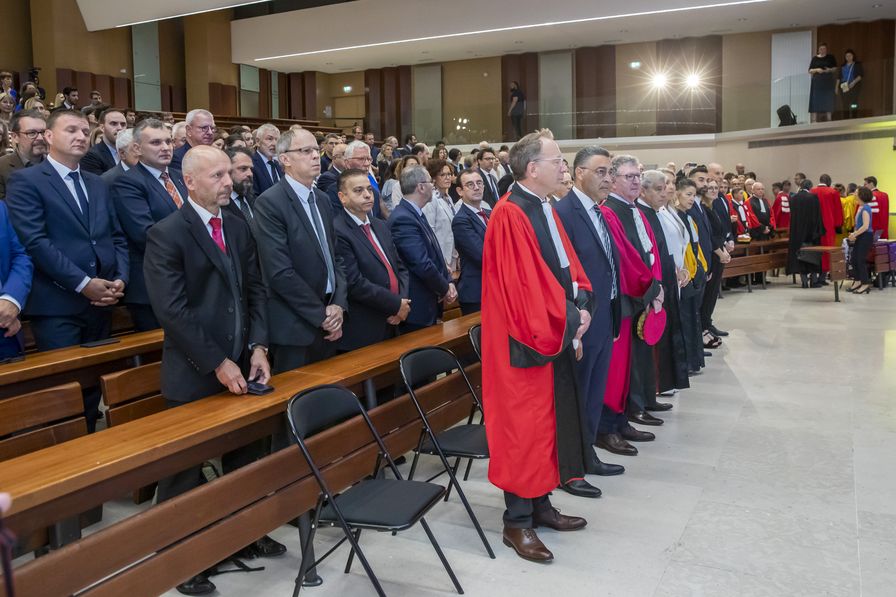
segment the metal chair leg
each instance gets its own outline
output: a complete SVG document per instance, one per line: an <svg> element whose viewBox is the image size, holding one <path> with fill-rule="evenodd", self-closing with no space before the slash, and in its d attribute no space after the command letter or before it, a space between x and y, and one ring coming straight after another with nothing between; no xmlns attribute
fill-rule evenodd
<svg viewBox="0 0 896 597"><path fill-rule="evenodd" d="M468 461L463 480L466 481L469 479L469 475L470 473L473 460L471 457Z"/></svg>
<svg viewBox="0 0 896 597"><path fill-rule="evenodd" d="M457 457L454 465L452 471L453 471L452 476L456 477L460 462L460 457ZM450 496L452 485L450 482L449 484L443 501L447 502Z"/></svg>
<svg viewBox="0 0 896 597"><path fill-rule="evenodd" d="M420 518L420 522L445 569L451 579L458 594L465 594L458 580L443 553L439 545L424 518Z"/></svg>
<svg viewBox="0 0 896 597"><path fill-rule="evenodd" d="M354 549L352 548L349 555L344 572L344 573L348 574L350 571L355 553ZM361 535L361 529L357 529L355 533L355 543L359 543L360 533Z"/></svg>

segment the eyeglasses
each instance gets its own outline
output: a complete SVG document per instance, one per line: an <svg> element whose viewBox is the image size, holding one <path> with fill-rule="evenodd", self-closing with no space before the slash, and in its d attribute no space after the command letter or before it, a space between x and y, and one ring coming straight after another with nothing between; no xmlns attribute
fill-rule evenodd
<svg viewBox="0 0 896 597"><path fill-rule="evenodd" d="M615 176L619 177L623 177L626 181L631 182L642 179L641 178L641 174L639 173L636 173L632 174L616 174Z"/></svg>
<svg viewBox="0 0 896 597"><path fill-rule="evenodd" d="M480 180L478 181L469 181L463 184L463 187L469 189L484 188L484 181Z"/></svg>
<svg viewBox="0 0 896 597"><path fill-rule="evenodd" d="M209 125L201 126L189 125L191 126L195 126L195 128L202 132L207 133L209 132L214 133L218 131L217 127L213 125Z"/></svg>
<svg viewBox="0 0 896 597"><path fill-rule="evenodd" d="M603 178L607 176L609 172L607 168L588 168L583 166L579 166L578 168L590 171L595 173L598 177Z"/></svg>
<svg viewBox="0 0 896 597"><path fill-rule="evenodd" d="M560 157L550 158L539 158L532 161L538 162L542 162L542 161L546 162L561 163L564 159L561 155Z"/></svg>
<svg viewBox="0 0 896 597"><path fill-rule="evenodd" d="M17 132L18 135L22 135L31 140L35 139L39 136L44 136L46 129L42 130L33 130Z"/></svg>
<svg viewBox="0 0 896 597"><path fill-rule="evenodd" d="M296 148L285 150L280 153L298 153L303 156L309 156L317 152L317 147L312 146L308 147ZM338 157L340 158L344 156L340 155L338 156L334 155L334 158Z"/></svg>

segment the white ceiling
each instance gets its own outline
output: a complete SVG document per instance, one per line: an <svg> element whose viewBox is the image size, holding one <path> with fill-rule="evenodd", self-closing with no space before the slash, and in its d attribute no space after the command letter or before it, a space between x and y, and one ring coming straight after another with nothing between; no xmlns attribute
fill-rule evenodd
<svg viewBox="0 0 896 597"><path fill-rule="evenodd" d="M76 0L88 30L93 31L169 18L176 16L182 16L237 6L265 2L269 0L102 0Z"/></svg>
<svg viewBox="0 0 896 597"><path fill-rule="evenodd" d="M624 2L597 0L515 0L504 2L484 2L480 0L360 0L353 2L236 21L232 22L232 61L284 72L314 70L332 73L393 65L448 61L521 52L532 52L672 38L816 26L820 24L896 17L896 0L755 0L734 5L730 0L628 0ZM668 11L661 14L643 14L655 11ZM339 49L352 46L368 46L354 49Z"/></svg>

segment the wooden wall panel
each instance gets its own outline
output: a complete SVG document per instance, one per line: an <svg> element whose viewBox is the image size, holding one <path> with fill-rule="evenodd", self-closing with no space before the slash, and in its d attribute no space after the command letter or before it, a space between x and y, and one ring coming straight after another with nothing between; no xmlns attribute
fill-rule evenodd
<svg viewBox="0 0 896 597"><path fill-rule="evenodd" d="M657 61L669 74L669 86L657 94L657 135L713 133L721 130L722 37L718 36L708 36L698 38L670 39L657 41ZM701 86L694 90L686 89L683 79L693 71L701 75Z"/></svg>
<svg viewBox="0 0 896 597"><path fill-rule="evenodd" d="M383 125L383 96L382 73L380 69L369 69L364 72L365 88L365 100L366 130L374 133L376 139L382 139L387 135Z"/></svg>
<svg viewBox="0 0 896 597"><path fill-rule="evenodd" d="M272 114L272 100L271 77L271 71L264 69L259 69L258 73L259 79L259 92L258 115L261 118L270 118Z"/></svg>
<svg viewBox="0 0 896 597"><path fill-rule="evenodd" d="M65 86L75 86L76 84L75 71L71 69L61 68L56 68L56 86L60 94ZM46 99L51 102L55 100L52 96Z"/></svg>
<svg viewBox="0 0 896 597"><path fill-rule="evenodd" d="M79 95L78 108L88 105L90 101L90 93L94 88L94 78L93 73L81 71L75 71L75 86L79 91Z"/></svg>
<svg viewBox="0 0 896 597"><path fill-rule="evenodd" d="M504 140L515 140L515 134L509 117L506 115L509 109L510 83L517 80L526 98L527 106L526 114L522 122L522 130L524 135L539 127L538 105L539 99L538 53L523 53L502 56L502 105Z"/></svg>
<svg viewBox="0 0 896 597"><path fill-rule="evenodd" d="M382 75L382 101L383 119L382 124L385 135L396 135L400 144L404 144L404 139L399 130L399 124L398 115L396 109L399 100L398 85L398 69L393 67L381 69Z"/></svg>
<svg viewBox="0 0 896 597"><path fill-rule="evenodd" d="M233 116L238 115L238 90L236 85L227 85L220 83L211 82L208 84L209 92L209 109L213 114Z"/></svg>
<svg viewBox="0 0 896 597"><path fill-rule="evenodd" d="M413 133L412 126L413 115L412 106L412 78L410 66L398 66L398 103L397 108L398 112L399 128L395 134L401 139L406 135Z"/></svg>
<svg viewBox="0 0 896 597"><path fill-rule="evenodd" d="M615 47L611 45L597 47L581 48L575 50L575 131L577 139L585 139L616 136L616 68Z"/></svg>
<svg viewBox="0 0 896 597"><path fill-rule="evenodd" d="M161 107L161 111L173 111L172 104L172 85L162 84L160 85Z"/></svg>
<svg viewBox="0 0 896 597"><path fill-rule="evenodd" d="M288 118L290 106L289 99L290 96L289 91L289 78L287 74L277 72L278 81L279 103L279 118Z"/></svg>
<svg viewBox="0 0 896 597"><path fill-rule="evenodd" d="M303 77L301 73L290 73L288 76L288 85L286 90L281 89L281 95L286 91L288 92L289 104L288 117L294 119L299 119L305 111L303 84Z"/></svg>
<svg viewBox="0 0 896 597"><path fill-rule="evenodd" d="M177 112L187 112L186 88L182 86L172 86L171 93L171 110Z"/></svg>
<svg viewBox="0 0 896 597"><path fill-rule="evenodd" d="M125 77L114 77L112 80L112 92L110 100L115 106L122 107L132 107L133 105L132 89L131 80Z"/></svg>
<svg viewBox="0 0 896 597"><path fill-rule="evenodd" d="M304 112L296 117L300 119L317 120L317 94L316 71L308 71L302 74L303 80Z"/></svg>
<svg viewBox="0 0 896 597"><path fill-rule="evenodd" d="M894 31L896 22L892 19L869 22L857 22L840 25L825 25L817 28L817 42L828 44L829 52L835 56L839 65L844 62L844 54L847 49L852 49L863 66L864 74L859 102L859 117L865 117L885 115L894 113ZM843 117L842 111L834 117Z"/></svg>
<svg viewBox="0 0 896 597"><path fill-rule="evenodd" d="M112 102L113 94L113 84L112 77L107 75L95 75L93 78L93 89L99 91L104 102L115 107L127 107L125 106L120 106L116 103ZM87 95L87 100L89 103L89 95Z"/></svg>

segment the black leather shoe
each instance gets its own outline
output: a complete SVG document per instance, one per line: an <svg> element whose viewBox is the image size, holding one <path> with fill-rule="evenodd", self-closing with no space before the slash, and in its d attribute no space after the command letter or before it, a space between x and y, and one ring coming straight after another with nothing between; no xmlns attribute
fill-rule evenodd
<svg viewBox="0 0 896 597"><path fill-rule="evenodd" d="M612 433L608 434L598 434L595 445L600 448L621 455L634 456L638 454L638 450L633 446L623 439L621 435L617 433Z"/></svg>
<svg viewBox="0 0 896 597"><path fill-rule="evenodd" d="M713 356L713 353L709 351L704 351L703 353L704 357L709 357Z"/></svg>
<svg viewBox="0 0 896 597"><path fill-rule="evenodd" d="M671 410L673 407L673 403L666 403L656 402L655 404L646 406L646 410L649 411L658 412Z"/></svg>
<svg viewBox="0 0 896 597"><path fill-rule="evenodd" d="M197 575L185 582L176 586L176 590L180 593L186 595L204 595L209 594L215 591L216 587L208 578L204 573L202 573Z"/></svg>
<svg viewBox="0 0 896 597"><path fill-rule="evenodd" d="M558 487L569 493L576 496L590 498L599 498L602 493L600 489L592 485L583 479L577 479L562 484Z"/></svg>
<svg viewBox="0 0 896 597"><path fill-rule="evenodd" d="M662 425L664 421L656 417L645 411L641 411L633 415L627 415L630 422L646 425L657 426Z"/></svg>
<svg viewBox="0 0 896 597"><path fill-rule="evenodd" d="M287 550L286 546L265 535L260 539L244 548L237 553L236 557L244 559L252 559L266 557L275 557L284 554Z"/></svg>
<svg viewBox="0 0 896 597"><path fill-rule="evenodd" d="M651 441L655 440L655 434L650 432L642 431L636 429L630 425L628 425L620 430L620 434L622 438L628 441L643 442Z"/></svg>
<svg viewBox="0 0 896 597"><path fill-rule="evenodd" d="M624 466L602 462L595 456L594 460L586 465L586 473L601 476L611 476L623 474L625 470Z"/></svg>
<svg viewBox="0 0 896 597"><path fill-rule="evenodd" d="M713 325L709 325L708 329L712 334L718 337L725 337L729 335L729 332L727 331L720 330Z"/></svg>

